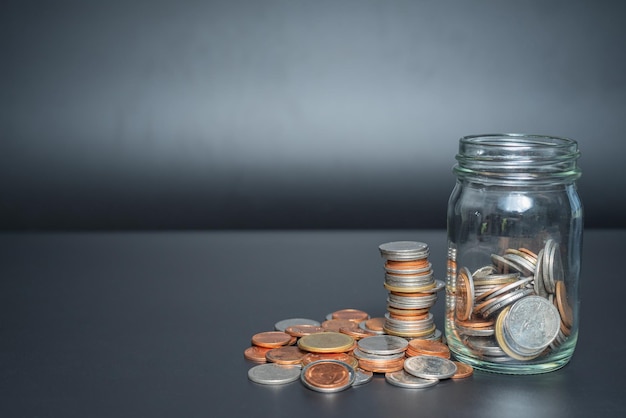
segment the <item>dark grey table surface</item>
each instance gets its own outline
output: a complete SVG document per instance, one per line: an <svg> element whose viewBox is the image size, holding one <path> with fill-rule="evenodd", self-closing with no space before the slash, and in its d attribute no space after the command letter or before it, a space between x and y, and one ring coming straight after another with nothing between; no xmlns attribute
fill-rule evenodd
<svg viewBox="0 0 626 418"><path fill-rule="evenodd" d="M249 382L246 371L254 365L242 357L254 333L272 329L276 321L297 316L323 320L326 314L341 308L359 308L377 317L385 313L387 292L383 287L383 269L377 245L394 240L417 240L429 243L436 278L445 278L446 231L148 232L142 233L48 233L0 234L0 417L236 417L387 417L391 416L552 417L626 416L624 299L626 287L622 266L626 230L586 230L581 283L581 319L579 344L571 362L560 370L545 375L511 376L477 372L471 378L458 381L445 381L430 389L410 390L390 386L378 375L368 385L333 394L321 394L305 388L299 381L274 388ZM442 292L433 312L439 328L443 329L444 296Z"/></svg>

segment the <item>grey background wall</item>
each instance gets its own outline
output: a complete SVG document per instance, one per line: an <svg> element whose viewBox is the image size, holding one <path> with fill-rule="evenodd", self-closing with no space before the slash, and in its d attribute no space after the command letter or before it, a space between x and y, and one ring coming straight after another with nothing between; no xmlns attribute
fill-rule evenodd
<svg viewBox="0 0 626 418"><path fill-rule="evenodd" d="M161 1L21 1L2 1L0 13L0 229L255 228L444 228L447 199L455 181L451 172L459 136L491 132L527 132L566 136L579 140L583 175L578 186L585 205L587 227L626 227L623 214L626 208L624 165L626 121L626 7L621 1L396 1L355 0Z"/></svg>

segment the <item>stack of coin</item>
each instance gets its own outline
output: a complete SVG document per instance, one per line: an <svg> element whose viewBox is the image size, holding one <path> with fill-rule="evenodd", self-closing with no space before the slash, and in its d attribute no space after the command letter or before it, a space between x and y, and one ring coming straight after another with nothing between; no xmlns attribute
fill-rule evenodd
<svg viewBox="0 0 626 418"><path fill-rule="evenodd" d="M384 287L388 290L387 311L383 328L384 332L391 335L409 338L433 339L442 334L437 332L433 317L429 310L437 301L437 292L444 288L444 282L435 279L431 264L428 259L429 249L426 243L411 241L396 241L379 245L380 252L385 262L385 274Z"/></svg>
<svg viewBox="0 0 626 418"><path fill-rule="evenodd" d="M456 275L454 318L454 329L458 337L473 354L490 361L530 360L546 352L548 348L555 349L568 338L573 323L572 310L568 303L563 270L558 243L549 238L537 254L526 248L510 248L505 250L503 254L491 254L492 264L484 266L471 273L467 267L461 267ZM553 336L550 331L541 336L551 339L547 342L540 338L529 346L517 342L512 330L516 321L522 322L521 316L525 315L527 323L533 322L538 329L544 330L554 322L555 312L558 326ZM555 309L546 308L537 312L521 308L536 297L542 298ZM524 333L530 335L533 331L533 327L526 327ZM516 315L509 317L511 309ZM521 334L517 338L525 338Z"/></svg>
<svg viewBox="0 0 626 418"><path fill-rule="evenodd" d="M405 351L408 347L408 343L406 339L400 337L389 335L380 335L376 336L368 337L362 339L357 342L357 346L353 352L354 357L358 360L360 368L376 373L383 373L397 371L403 368L405 357Z"/></svg>

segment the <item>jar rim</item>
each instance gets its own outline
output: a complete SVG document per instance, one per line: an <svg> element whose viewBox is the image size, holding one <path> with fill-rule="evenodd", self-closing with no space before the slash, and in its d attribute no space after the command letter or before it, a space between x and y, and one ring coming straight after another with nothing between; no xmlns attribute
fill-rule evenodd
<svg viewBox="0 0 626 418"><path fill-rule="evenodd" d="M566 147L577 146L577 142L571 138L550 135L519 133L491 133L489 134L482 134L462 136L460 140L462 143L485 146L512 147L535 146L558 147Z"/></svg>

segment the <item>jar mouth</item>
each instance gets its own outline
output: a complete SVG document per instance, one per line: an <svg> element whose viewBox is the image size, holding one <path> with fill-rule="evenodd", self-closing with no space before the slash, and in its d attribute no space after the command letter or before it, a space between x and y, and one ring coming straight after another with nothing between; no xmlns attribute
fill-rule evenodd
<svg viewBox="0 0 626 418"><path fill-rule="evenodd" d="M458 177L476 176L485 179L490 179L495 182L528 181L541 182L560 182L576 180L581 174L576 162L580 155L576 141L568 138L544 135L522 134L508 133L506 134L488 134L464 136L459 140L459 151L456 157L458 163L454 166L453 170Z"/></svg>

